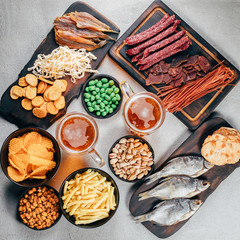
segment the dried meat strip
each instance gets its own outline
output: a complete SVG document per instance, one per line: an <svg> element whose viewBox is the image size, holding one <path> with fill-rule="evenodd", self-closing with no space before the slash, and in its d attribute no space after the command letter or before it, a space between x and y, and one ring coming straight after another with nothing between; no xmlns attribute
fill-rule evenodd
<svg viewBox="0 0 240 240"><path fill-rule="evenodd" d="M180 20L175 20L173 26L172 26L161 32L159 34L145 42L133 48L127 50L126 53L129 55L135 55L139 53L148 47L158 42L168 36L176 31L177 26L180 22Z"/></svg>
<svg viewBox="0 0 240 240"><path fill-rule="evenodd" d="M203 56L199 56L198 59L198 63L201 68L204 72L205 73L206 73L211 70L212 67L211 66L208 60Z"/></svg>
<svg viewBox="0 0 240 240"><path fill-rule="evenodd" d="M138 62L143 56L143 52L141 52L139 53L132 58L132 62Z"/></svg>
<svg viewBox="0 0 240 240"><path fill-rule="evenodd" d="M185 31L180 31L169 37L149 47L144 50L143 55L144 58L148 57L150 53L154 52L162 48L175 41L179 39L183 36L185 35Z"/></svg>
<svg viewBox="0 0 240 240"><path fill-rule="evenodd" d="M131 45L137 44L141 42L145 41L154 36L165 29L172 24L175 20L175 15L168 17L170 16L166 14L161 20L154 25L148 29L138 34L131 36L127 37L125 41L126 44Z"/></svg>
<svg viewBox="0 0 240 240"><path fill-rule="evenodd" d="M143 65L139 67L139 70L145 70L147 69L158 62L171 56L177 53L185 50L189 47L190 43L189 38L188 41L184 43L180 46L176 48L172 49L171 48L166 51L164 51L164 55L161 51L165 50L167 47L165 49L161 50L158 52L157 53L161 52L162 53L158 54L156 58L150 58L150 61ZM150 56L148 58L152 56L150 54Z"/></svg>
<svg viewBox="0 0 240 240"><path fill-rule="evenodd" d="M162 56L165 55L171 51L179 47L184 44L184 43L189 42L189 38L186 36L183 37L170 45L161 50L158 51L152 54L146 58L143 58L138 61L139 62L137 63L142 65L150 63L154 61L154 64L157 63L156 60L162 58Z"/></svg>

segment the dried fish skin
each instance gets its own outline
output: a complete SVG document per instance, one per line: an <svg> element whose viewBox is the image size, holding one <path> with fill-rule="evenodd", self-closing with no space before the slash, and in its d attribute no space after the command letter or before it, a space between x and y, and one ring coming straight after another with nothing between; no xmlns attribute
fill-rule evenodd
<svg viewBox="0 0 240 240"><path fill-rule="evenodd" d="M155 223L161 226L169 226L174 225L189 218L199 209L202 204L202 201L197 199L193 200L189 199L176 199L172 200L167 200L160 203L154 207L153 211L133 218L137 222L143 222L150 221Z"/></svg>
<svg viewBox="0 0 240 240"><path fill-rule="evenodd" d="M165 179L158 184L157 186L150 190L139 194L139 201L154 197L163 200L175 199L180 198L190 198L197 195L202 192L206 190L210 185L209 181L196 179L186 176L174 176Z"/></svg>
<svg viewBox="0 0 240 240"><path fill-rule="evenodd" d="M112 30L112 29L107 26L107 29L104 25L100 24L92 19L91 20L88 18L83 17L75 12L73 12L68 14L68 16L74 21L75 21L77 28L84 29L86 28L94 31L107 32L112 32L117 33L117 32ZM92 17L94 18L93 15Z"/></svg>
<svg viewBox="0 0 240 240"><path fill-rule="evenodd" d="M150 180L146 183L148 185L155 181L164 177L166 177L176 175L184 175L195 178L201 175L206 172L214 166L208 162L202 157L198 156L180 156L182 157L177 157L170 160L165 167L164 167L159 171L153 174L146 178L146 180Z"/></svg>
<svg viewBox="0 0 240 240"><path fill-rule="evenodd" d="M81 18L87 19L91 22L96 24L107 30L111 30L111 28L107 25L102 22L90 14L86 12L78 12L76 11L73 13Z"/></svg>

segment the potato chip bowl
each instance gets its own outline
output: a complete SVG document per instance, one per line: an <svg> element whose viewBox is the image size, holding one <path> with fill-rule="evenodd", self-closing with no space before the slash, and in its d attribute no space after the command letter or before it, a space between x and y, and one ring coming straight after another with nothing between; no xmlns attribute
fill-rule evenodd
<svg viewBox="0 0 240 240"><path fill-rule="evenodd" d="M95 168L82 168L84 169L80 169L70 174L63 182L60 188L59 193L59 199L60 207L64 216L69 222L78 227L88 229L99 227L106 223L112 218L116 211L118 207L119 203L119 190L116 183L110 175L102 170ZM71 181L69 180L74 179L75 175L79 173L79 174L83 173L90 169L101 174L104 178L105 177L108 182L111 182L111 184L114 188L114 193L116 204L115 210L111 210L109 213L109 216L105 218L92 223L86 224L75 224L75 219L74 217L69 215L63 207L63 202L62 198L64 189L64 184L65 186L66 181Z"/></svg>
<svg viewBox="0 0 240 240"><path fill-rule="evenodd" d="M8 178L9 180L18 185L24 187L34 187L42 185L47 183L56 173L59 167L61 159L61 154L59 146L55 138L49 133L43 129L35 127L29 127L25 128L22 128L15 131L8 136L4 142L1 149L1 166L4 173ZM46 178L44 179L27 179L21 182L17 182L11 179L8 174L7 169L9 165L8 156L9 151L8 149L9 143L11 139L16 138L23 135L24 134L32 131L36 131L37 132L43 136L48 138L52 141L55 152L54 155L54 161L56 162L56 166L50 171L46 174Z"/></svg>

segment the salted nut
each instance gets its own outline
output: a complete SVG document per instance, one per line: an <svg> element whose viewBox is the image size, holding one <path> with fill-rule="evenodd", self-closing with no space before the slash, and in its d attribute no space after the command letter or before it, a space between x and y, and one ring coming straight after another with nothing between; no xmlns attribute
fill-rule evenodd
<svg viewBox="0 0 240 240"><path fill-rule="evenodd" d="M140 139L128 138L130 139L122 138L114 147L109 155L110 163L114 170L115 174L124 179L130 181L137 179L142 179L150 171L153 164L153 158L152 153L149 147L146 143L142 143Z"/></svg>

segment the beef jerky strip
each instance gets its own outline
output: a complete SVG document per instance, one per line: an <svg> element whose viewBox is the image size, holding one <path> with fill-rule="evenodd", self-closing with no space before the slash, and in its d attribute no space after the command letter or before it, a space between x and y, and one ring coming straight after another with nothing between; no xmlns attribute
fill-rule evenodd
<svg viewBox="0 0 240 240"><path fill-rule="evenodd" d="M181 38L185 33L185 31L182 31L178 32L171 36L155 44L145 49L143 53L143 58L144 58L148 57L150 53L154 52L160 49L177 40Z"/></svg>
<svg viewBox="0 0 240 240"><path fill-rule="evenodd" d="M164 17L157 23L148 29L135 35L131 36L130 35L127 39L126 37L125 43L129 45L132 45L145 41L154 36L165 29L172 24L175 20L175 15L171 16L166 19L165 14Z"/></svg>
<svg viewBox="0 0 240 240"><path fill-rule="evenodd" d="M159 58L163 55L174 49L179 47L188 41L189 41L189 38L186 36L183 37L170 45L161 50L158 51L152 54L146 58L143 58L138 61L138 64L144 65L142 64L147 64L152 61Z"/></svg>
<svg viewBox="0 0 240 240"><path fill-rule="evenodd" d="M167 51L166 50L164 54L161 54L159 58L151 59L150 62L146 63L146 64L139 67L139 70L143 70L147 69L156 63L173 55L177 53L185 50L189 47L190 43L190 42L188 39L187 42L184 43L178 47L173 49L171 49ZM161 49L158 53L162 51L166 49L164 49L162 50Z"/></svg>
<svg viewBox="0 0 240 240"><path fill-rule="evenodd" d="M170 27L165 30L154 37L143 43L133 48L127 50L126 53L129 55L135 55L139 53L148 47L158 42L166 37L171 34L175 32L178 24L180 23L180 20L175 20L173 26Z"/></svg>
<svg viewBox="0 0 240 240"><path fill-rule="evenodd" d="M141 52L139 53L132 58L132 62L138 62L143 56L143 52Z"/></svg>

